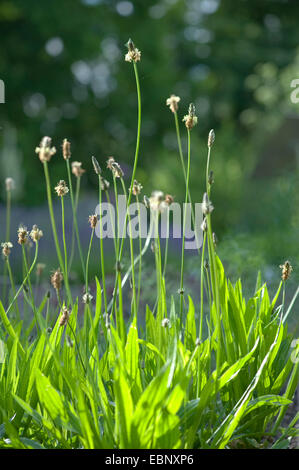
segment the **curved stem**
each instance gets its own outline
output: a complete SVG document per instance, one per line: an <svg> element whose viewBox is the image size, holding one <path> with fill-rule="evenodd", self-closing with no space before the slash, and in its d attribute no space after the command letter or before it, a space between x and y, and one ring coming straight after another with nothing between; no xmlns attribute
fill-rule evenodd
<svg viewBox="0 0 299 470"><path fill-rule="evenodd" d="M11 309L13 305L20 293L28 279L36 263L38 255L38 242L36 242L36 245L35 256L31 266L27 272L27 273L21 285L13 299L8 308L6 312L7 315Z"/></svg>

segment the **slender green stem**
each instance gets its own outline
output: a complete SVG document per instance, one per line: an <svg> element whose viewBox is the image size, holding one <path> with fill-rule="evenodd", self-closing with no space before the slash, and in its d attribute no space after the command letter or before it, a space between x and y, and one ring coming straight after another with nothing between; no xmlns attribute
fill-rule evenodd
<svg viewBox="0 0 299 470"><path fill-rule="evenodd" d="M176 129L177 140L179 152L180 159L184 176L185 185L187 182L187 177L185 164L182 149L181 139L179 125L178 119L177 112L174 112L175 125ZM195 218L194 209L192 205L192 201L189 187L188 190L188 195L189 201L191 205L191 214L193 226L195 227ZM198 252L200 255L200 249L197 236L197 232L195 229L195 235L197 243L198 248Z"/></svg>
<svg viewBox="0 0 299 470"><path fill-rule="evenodd" d="M7 194L6 209L6 236L5 241L8 242L10 241L10 230L11 210L11 192L9 189L6 194ZM7 284L6 280L7 276L7 265L8 264L4 263L3 282L3 291L2 295L4 303L5 302L7 289Z"/></svg>
<svg viewBox="0 0 299 470"><path fill-rule="evenodd" d="M66 245L65 226L65 213L64 198L63 196L59 199L61 199L61 208L62 226L63 241L64 257L64 267L65 273L68 277L68 264L67 249Z"/></svg>
<svg viewBox="0 0 299 470"><path fill-rule="evenodd" d="M78 201L75 201L74 198L72 183L72 182L69 159L67 159L66 162L68 177L69 186L71 199L72 208L73 216L73 221L76 235L78 248L82 267L83 274L85 279L85 271L84 260L82 250L79 233L77 219L77 207ZM80 176L76 179L80 180ZM79 188L80 186L80 181L79 183Z"/></svg>
<svg viewBox="0 0 299 470"><path fill-rule="evenodd" d="M210 156L211 148L209 145L208 149L208 153L206 169L206 191L208 195L209 198L210 196L210 192L211 186L209 182L209 174Z"/></svg>
<svg viewBox="0 0 299 470"><path fill-rule="evenodd" d="M50 215L51 222L54 241L56 249L57 256L59 261L60 267L64 275L64 279L66 290L70 304L72 305L72 298L70 289L69 285L68 276L64 268L64 264L60 248L58 239L55 219L54 215L52 199L51 192L51 186L48 168L48 164L45 160L43 163L46 182L47 194L49 211Z"/></svg>
<svg viewBox="0 0 299 470"><path fill-rule="evenodd" d="M99 224L100 222L100 249L101 263L102 283L103 292L104 300L105 311L107 314L107 296L106 292L105 271L104 253L103 244L103 227L101 218L102 216L102 196L101 181L101 177L99 174L99 203L100 219Z"/></svg>
<svg viewBox="0 0 299 470"><path fill-rule="evenodd" d="M167 207L167 231L165 245L164 262L163 273L163 277L165 278L167 263L168 258L168 254L169 236L169 211Z"/></svg>
<svg viewBox="0 0 299 470"><path fill-rule="evenodd" d="M133 241L132 232L131 219L130 215L128 215L129 223L129 234L130 252L132 271L132 280L133 300L133 307L134 315L137 316L137 310L136 289L135 279L134 260L134 256ZM128 198L123 178L121 178L121 182L125 197L126 197L126 203L127 209L129 209ZM129 193L131 194L131 190Z"/></svg>
<svg viewBox="0 0 299 470"><path fill-rule="evenodd" d="M142 266L142 251L141 222L140 204L139 201L138 194L136 194L137 207L138 213L139 235L139 263L138 278L137 297L137 312L139 309L140 296L141 288Z"/></svg>
<svg viewBox="0 0 299 470"><path fill-rule="evenodd" d="M21 285L10 304L6 312L6 314L8 314L15 302L23 288L29 277L36 263L38 255L38 242L36 242L36 246L34 259L31 266L27 272L25 277Z"/></svg>
<svg viewBox="0 0 299 470"><path fill-rule="evenodd" d="M83 360L81 355L80 350L77 339L76 335L74 331L69 322L68 322L67 326L69 327L73 335L77 349L79 358L83 369L85 374L86 374L86 368L85 368Z"/></svg>
<svg viewBox="0 0 299 470"><path fill-rule="evenodd" d="M28 279L27 280L29 288L29 290L31 298L31 306L33 310L35 320L36 324L37 330L39 330L39 327L35 302L33 290L30 277L30 273L28 274L29 271L28 266L26 254L26 250L24 245L22 245L22 250L24 262L25 270L26 275L28 275Z"/></svg>
<svg viewBox="0 0 299 470"><path fill-rule="evenodd" d="M162 269L161 250L159 232L159 212L157 211L155 219L155 261L156 267L157 289L157 297L154 308L153 309L153 313L155 312L156 308L158 313L162 311Z"/></svg>
<svg viewBox="0 0 299 470"><path fill-rule="evenodd" d="M76 234L75 223L74 219L73 221L72 230L71 249L71 253L68 268L70 274L71 267L73 262L75 250L75 243L76 237L78 238ZM73 213L75 213L75 216L72 216L77 218L77 213L78 205L80 190L80 184L81 178L80 176L76 178L76 189L75 193L74 204ZM78 237L79 235L79 230L78 232ZM71 189L71 193L72 195L72 191ZM80 243L80 239L79 237L79 241Z"/></svg>
<svg viewBox="0 0 299 470"><path fill-rule="evenodd" d="M89 262L91 250L93 240L94 236L95 229L93 227L92 229L89 246L87 255L86 266L85 270L86 276L85 290L86 294L88 294L89 284L88 271L89 273Z"/></svg>
<svg viewBox="0 0 299 470"><path fill-rule="evenodd" d="M13 276L9 260L9 257L6 257L7 270L8 270L11 286L12 287L13 295L16 296L16 290ZM20 313L18 305L18 302L16 302L16 308L19 321L21 318Z"/></svg>
<svg viewBox="0 0 299 470"><path fill-rule="evenodd" d="M133 62L136 83L138 106L137 129L136 144L134 162L131 180L130 188L132 188L135 177L137 166L139 153L140 143L141 119L141 99L140 86L138 72L137 63ZM117 291L118 274L116 273L114 289L113 295L112 312L113 313ZM119 251L119 256L117 262L120 264L124 245L124 232L123 235ZM128 200L127 207L129 207L131 202L132 195L132 191L129 191L129 195ZM124 231L126 228L128 214L128 211L126 211L125 221L124 226Z"/></svg>
<svg viewBox="0 0 299 470"><path fill-rule="evenodd" d="M202 336L203 316L204 293L203 283L204 281L204 257L205 253L206 235L207 237L206 232L204 232L204 236L202 248L201 268L201 274L200 272L201 282L201 299L200 318L199 335L199 339L201 342Z"/></svg>
<svg viewBox="0 0 299 470"><path fill-rule="evenodd" d="M185 203L183 221L182 247L181 256L181 265L180 288L180 319L182 323L183 305L183 299L184 277L184 261L185 241L186 219L187 210L188 196L189 185L190 171L190 164L191 146L190 131L191 130L187 129L188 139L188 158L187 165L186 184Z"/></svg>

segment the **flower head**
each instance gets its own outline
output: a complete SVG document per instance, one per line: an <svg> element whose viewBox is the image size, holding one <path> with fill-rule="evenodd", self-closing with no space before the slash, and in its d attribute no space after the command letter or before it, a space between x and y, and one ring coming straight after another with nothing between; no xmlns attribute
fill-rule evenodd
<svg viewBox="0 0 299 470"><path fill-rule="evenodd" d="M93 155L92 157L92 161L95 173L98 175L101 175L102 171L101 172L101 168L97 160Z"/></svg>
<svg viewBox="0 0 299 470"><path fill-rule="evenodd" d="M283 265L280 265L280 267L282 270L282 280L285 281L290 277L292 270L293 272L293 267L291 265L289 261L285 261Z"/></svg>
<svg viewBox="0 0 299 470"><path fill-rule="evenodd" d="M32 229L30 233L30 238L31 236L32 241L36 242L35 243L40 240L40 239L43 235L42 229L41 231L37 226L38 225L33 225Z"/></svg>
<svg viewBox="0 0 299 470"><path fill-rule="evenodd" d="M82 298L83 303L85 304L89 304L93 298L93 296L89 293L85 293Z"/></svg>
<svg viewBox="0 0 299 470"><path fill-rule="evenodd" d="M2 244L1 242L2 252L2 253L5 258L9 258L7 257L9 256L11 252L11 247L12 249L13 245L11 242L3 242Z"/></svg>
<svg viewBox="0 0 299 470"><path fill-rule="evenodd" d="M68 322L70 317L71 312L68 308L64 306L61 310L61 316L59 321L59 325L62 326L67 325Z"/></svg>
<svg viewBox="0 0 299 470"><path fill-rule="evenodd" d="M132 40L130 38L126 45L128 48L128 52L125 56L125 61L131 62L133 61L135 62L140 61L141 57L141 53L135 46Z"/></svg>
<svg viewBox="0 0 299 470"><path fill-rule="evenodd" d="M82 176L85 172L85 171L87 171L80 167L82 167L82 162L81 162L76 161L72 162L72 173L78 178Z"/></svg>
<svg viewBox="0 0 299 470"><path fill-rule="evenodd" d="M9 177L5 179L6 191L9 192L15 189L15 182L13 178Z"/></svg>
<svg viewBox="0 0 299 470"><path fill-rule="evenodd" d="M180 97L172 94L166 101L166 105L170 107L170 109L173 113L177 112L178 108L178 104L180 100Z"/></svg>
<svg viewBox="0 0 299 470"><path fill-rule="evenodd" d="M197 124L197 118L195 115L195 107L193 103L192 102L189 106L189 108L188 115L185 115L183 119L183 120L185 123L187 129L190 130Z"/></svg>
<svg viewBox="0 0 299 470"><path fill-rule="evenodd" d="M23 245L27 243L28 241L29 232L28 232L26 227L24 226L20 226L18 229L18 243L21 245Z"/></svg>
<svg viewBox="0 0 299 470"><path fill-rule="evenodd" d="M63 157L66 161L67 160L71 158L71 145L69 141L65 138L63 141L62 148L63 153Z"/></svg>
<svg viewBox="0 0 299 470"><path fill-rule="evenodd" d="M157 191L153 191L149 200L150 209L154 211L160 211L161 209L161 204L164 198L164 194L162 191L156 190Z"/></svg>
<svg viewBox="0 0 299 470"><path fill-rule="evenodd" d="M69 191L69 190L67 186L65 181L64 180L60 180L56 187L55 186L55 190L58 196L61 197L65 196Z"/></svg>
<svg viewBox="0 0 299 470"><path fill-rule="evenodd" d="M132 194L135 196L139 195L140 194L143 187L137 180L134 180L131 190Z"/></svg>
<svg viewBox="0 0 299 470"><path fill-rule="evenodd" d="M213 144L215 140L215 133L213 129L211 129L209 133L208 140L208 147L212 147Z"/></svg>
<svg viewBox="0 0 299 470"><path fill-rule="evenodd" d="M46 266L46 264L42 263L37 263L36 267L36 271L37 277L41 277Z"/></svg>
<svg viewBox="0 0 299 470"><path fill-rule="evenodd" d="M210 214L213 211L214 207L208 197L207 193L204 193L202 204L202 211L204 215Z"/></svg>
<svg viewBox="0 0 299 470"><path fill-rule="evenodd" d="M89 222L92 229L95 229L98 221L98 216L95 214L89 216Z"/></svg>
<svg viewBox="0 0 299 470"><path fill-rule="evenodd" d="M63 275L59 268L51 275L51 283L55 290L58 291L61 289L61 285L63 280Z"/></svg>
<svg viewBox="0 0 299 470"><path fill-rule="evenodd" d="M45 136L41 141L39 147L36 147L35 151L38 155L42 163L43 162L49 162L51 158L56 152L56 148L51 146L52 139L49 137Z"/></svg>
<svg viewBox="0 0 299 470"><path fill-rule="evenodd" d="M107 180L102 177L100 179L100 184L101 190L105 191L109 189L110 184Z"/></svg>
<svg viewBox="0 0 299 470"><path fill-rule="evenodd" d="M164 318L161 323L162 327L166 328L170 326L170 320L168 318Z"/></svg>
<svg viewBox="0 0 299 470"><path fill-rule="evenodd" d="M108 156L108 159L106 163L108 170L109 168L112 172L113 167L112 169L112 165L115 161L114 157L110 156L109 158Z"/></svg>

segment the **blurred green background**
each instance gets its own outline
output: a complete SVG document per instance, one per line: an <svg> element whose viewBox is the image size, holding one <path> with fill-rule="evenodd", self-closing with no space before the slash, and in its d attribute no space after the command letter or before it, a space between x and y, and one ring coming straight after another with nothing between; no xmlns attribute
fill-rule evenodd
<svg viewBox="0 0 299 470"><path fill-rule="evenodd" d="M6 84L6 103L0 105L0 177L2 205L5 197L4 178L11 175L18 183L13 202L20 207L44 206L46 201L42 166L34 151L44 134L51 136L58 151L50 163L52 183L65 177L65 168L60 149L63 137L72 141L72 158L81 161L88 171L82 179L82 194L87 197L96 191L96 179L91 169L91 155L95 155L103 166L107 156L112 155L120 162L129 178L134 156L136 129L136 90L133 69L124 59L129 36L143 53L139 68L143 108L141 149L137 177L143 185L146 195L156 188L174 195L177 201L183 201L184 185L177 149L173 116L164 103L173 92L181 97L179 115L181 120L191 101L197 106L198 124L192 133L192 164L191 183L194 202L202 199L207 148L206 144L209 128L215 128L216 140L211 159L215 182L213 187L214 227L219 240L219 252L231 276L237 278L240 274L252 280L259 267L267 280L278 280L280 275L278 265L288 258L294 266L293 285L298 285L299 196L298 191L299 136L299 104L291 101L291 82L299 76L299 3L291 0L154 0L134 1L84 0L55 0L39 2L35 0L1 0L0 7L1 46L0 62L0 77ZM190 258L189 270L192 275L194 259ZM183 149L187 148L182 125ZM3 210L0 231L3 238Z"/></svg>

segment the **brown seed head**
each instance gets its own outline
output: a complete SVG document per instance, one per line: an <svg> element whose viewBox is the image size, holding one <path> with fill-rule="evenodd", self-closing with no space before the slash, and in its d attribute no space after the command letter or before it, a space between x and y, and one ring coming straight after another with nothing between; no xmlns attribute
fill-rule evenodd
<svg viewBox="0 0 299 470"><path fill-rule="evenodd" d="M98 216L94 214L89 216L89 222L92 229L95 229L98 221Z"/></svg>
<svg viewBox="0 0 299 470"><path fill-rule="evenodd" d="M62 148L63 153L63 157L66 161L67 160L71 158L71 145L69 141L65 138L63 141Z"/></svg>
<svg viewBox="0 0 299 470"><path fill-rule="evenodd" d="M85 172L85 171L87 171L80 167L82 167L82 162L81 162L76 161L72 162L72 173L78 178L82 176Z"/></svg>
<svg viewBox="0 0 299 470"><path fill-rule="evenodd" d="M172 94L166 101L166 105L169 106L170 110L174 113L177 112L178 108L178 104L180 100L180 97L176 96Z"/></svg>
<svg viewBox="0 0 299 470"><path fill-rule="evenodd" d="M69 191L69 190L67 186L65 181L64 180L60 180L56 187L55 186L55 190L58 196L61 197L65 196Z"/></svg>
<svg viewBox="0 0 299 470"><path fill-rule="evenodd" d="M169 207L174 201L174 197L172 195L168 194L166 194L165 197L165 202Z"/></svg>
<svg viewBox="0 0 299 470"><path fill-rule="evenodd" d="M59 321L59 325L62 326L67 325L71 312L68 308L64 306L61 310L61 316Z"/></svg>
<svg viewBox="0 0 299 470"><path fill-rule="evenodd" d="M36 153L38 154L41 161L42 162L49 162L52 156L56 153L56 149L55 147L51 147L51 141L52 141L50 137L45 136L41 141L39 147L36 147L35 152Z"/></svg>
<svg viewBox="0 0 299 470"><path fill-rule="evenodd" d="M282 270L282 280L285 281L290 277L292 270L293 272L293 267L291 265L289 261L285 261L283 265L280 265L280 267Z"/></svg>
<svg viewBox="0 0 299 470"><path fill-rule="evenodd" d="M2 244L1 242L2 252L2 253L5 258L9 258L7 257L9 256L11 252L11 247L12 249L13 245L11 242L3 242Z"/></svg>
<svg viewBox="0 0 299 470"><path fill-rule="evenodd" d="M63 275L59 268L52 274L51 279L51 283L55 290L59 291L61 288L62 283L63 279Z"/></svg>

